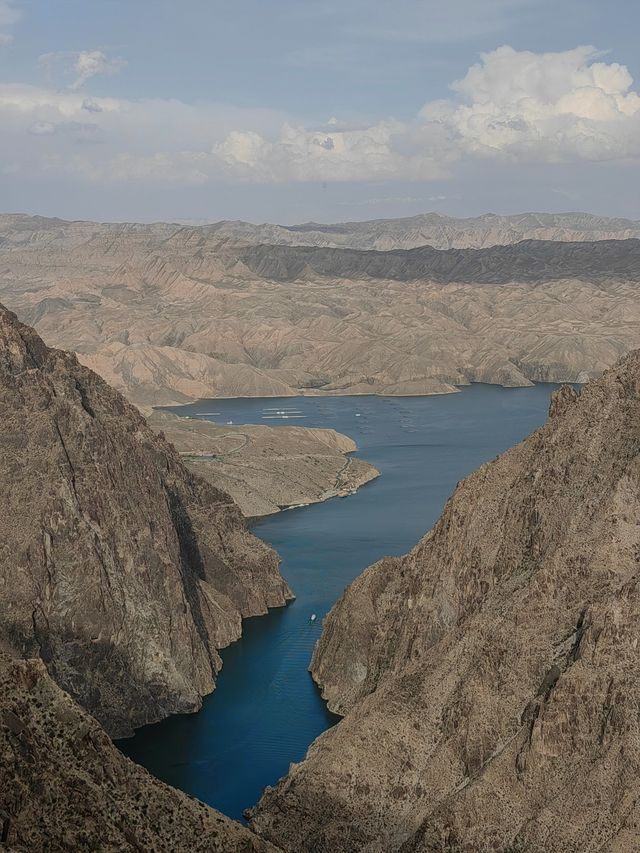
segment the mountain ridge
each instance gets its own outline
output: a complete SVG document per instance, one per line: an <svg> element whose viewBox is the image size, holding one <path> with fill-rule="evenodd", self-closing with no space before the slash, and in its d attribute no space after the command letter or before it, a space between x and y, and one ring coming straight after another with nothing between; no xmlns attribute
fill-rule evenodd
<svg viewBox="0 0 640 853"><path fill-rule="evenodd" d="M0 459L0 473L4 487L0 496L0 563L2 567L0 641L18 657L41 657L53 678L114 735L128 735L134 728L174 713L198 710L203 695L212 691L221 663L218 651L240 636L242 618L266 613L269 607L282 606L293 596L279 573L277 554L247 531L239 509L226 493L199 479L184 466L174 448L150 429L142 415L99 377L79 364L74 355L48 348L33 330L19 323L15 315L0 306L0 438L4 451Z"/></svg>
<svg viewBox="0 0 640 853"><path fill-rule="evenodd" d="M204 229L138 225L107 227L85 223L74 230L58 224L49 229L26 218L15 232L0 223L0 297L51 344L76 352L82 361L143 409L220 396L291 396L295 394L413 394L452 393L457 386L476 381L523 387L535 381L582 381L597 375L640 341L640 316L637 299L639 241L527 242L494 248L439 250L427 247L389 252L295 246L263 246Z"/></svg>
<svg viewBox="0 0 640 853"><path fill-rule="evenodd" d="M638 725L638 578L640 482L640 353L637 349L580 392L566 386L553 396L546 425L460 482L432 530L406 556L381 559L356 579L328 614L310 668L331 708L345 716L337 726L320 736L275 788L267 789L252 815L251 827L289 851L322 853L335 850L417 853L472 850L624 853L640 845L640 741Z"/></svg>

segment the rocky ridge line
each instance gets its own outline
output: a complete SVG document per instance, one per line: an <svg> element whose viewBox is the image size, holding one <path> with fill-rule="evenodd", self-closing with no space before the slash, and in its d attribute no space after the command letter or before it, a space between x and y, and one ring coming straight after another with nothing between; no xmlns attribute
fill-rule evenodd
<svg viewBox="0 0 640 853"><path fill-rule="evenodd" d="M340 851L423 853L427 851L499 851L503 853L621 853L640 848L640 589L640 351L635 351L578 395L567 386L554 396L547 423L522 443L481 467L460 484L434 527L406 557L384 559L366 570L348 589L327 618L310 668L331 708L346 716L338 725L321 736L276 788L267 790L253 814L252 828L292 853Z"/></svg>

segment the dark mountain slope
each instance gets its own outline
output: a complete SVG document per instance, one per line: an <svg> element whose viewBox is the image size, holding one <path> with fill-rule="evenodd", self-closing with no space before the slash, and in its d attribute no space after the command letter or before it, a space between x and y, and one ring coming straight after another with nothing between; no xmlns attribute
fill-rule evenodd
<svg viewBox="0 0 640 853"><path fill-rule="evenodd" d="M202 696L212 690L220 661L217 650L239 637L242 617L266 613L267 607L283 605L290 594L279 573L277 555L246 531L240 512L229 496L195 477L182 464L173 447L147 427L144 417L95 374L80 365L74 355L47 348L37 334L0 306L0 529L0 640L18 656L40 656L56 681L104 724L113 736L172 713L197 710Z"/></svg>
<svg viewBox="0 0 640 853"><path fill-rule="evenodd" d="M425 280L439 284L466 283L499 285L511 282L540 283L572 278L595 282L612 278L640 282L640 239L583 242L562 242L527 240L511 245L477 249L458 249L440 250L427 246L406 250L376 251L300 246L265 245L252 246L238 251L240 259L258 276L278 281L293 281L312 274L335 278L359 279L364 277L405 281Z"/></svg>

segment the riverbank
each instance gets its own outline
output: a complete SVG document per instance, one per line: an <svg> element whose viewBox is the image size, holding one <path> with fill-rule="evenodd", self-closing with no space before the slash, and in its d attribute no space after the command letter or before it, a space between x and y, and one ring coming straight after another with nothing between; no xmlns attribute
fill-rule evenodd
<svg viewBox="0 0 640 853"><path fill-rule="evenodd" d="M178 410L193 419L215 410L226 423L261 424L264 408L294 407L306 416L304 423L352 435L359 449L352 458L365 457L382 475L347 500L329 500L311 507L273 514L251 525L252 532L274 547L281 557L281 572L297 596L295 601L260 618L244 620L242 639L222 651L223 666L216 691L204 699L202 711L195 715L179 716L143 729L120 746L130 756L160 778L236 818L258 801L265 785L274 785L288 770L290 763L302 760L313 740L338 720L328 710L307 670L322 627L322 620L350 582L367 567L385 555L401 555L411 548L435 521L456 484L478 466L517 442L545 419L553 386L538 385L527 389L506 389L489 385L473 385L456 394L428 397L300 397L280 402L252 399L204 401Z"/></svg>
<svg viewBox="0 0 640 853"><path fill-rule="evenodd" d="M379 476L378 470L364 460L351 456L357 449L356 443L348 436L331 429L288 426L242 425L214 422L203 413L197 417L181 417L170 412L157 410L148 419L149 425L157 432L162 432L176 448L189 468L195 473L231 495L246 517L252 519L271 515L285 509L305 506L352 494L365 484ZM218 408L214 400L211 407Z"/></svg>

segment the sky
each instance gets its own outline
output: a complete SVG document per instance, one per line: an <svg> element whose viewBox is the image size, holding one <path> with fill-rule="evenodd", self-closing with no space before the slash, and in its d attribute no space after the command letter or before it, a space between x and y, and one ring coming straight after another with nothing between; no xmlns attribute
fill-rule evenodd
<svg viewBox="0 0 640 853"><path fill-rule="evenodd" d="M303 0L17 0L0 0L0 211L30 213L74 219L195 222L228 219L290 223L309 221L327 222L405 216L431 211L451 215L575 210L640 219L640 4L635 0Z"/></svg>

